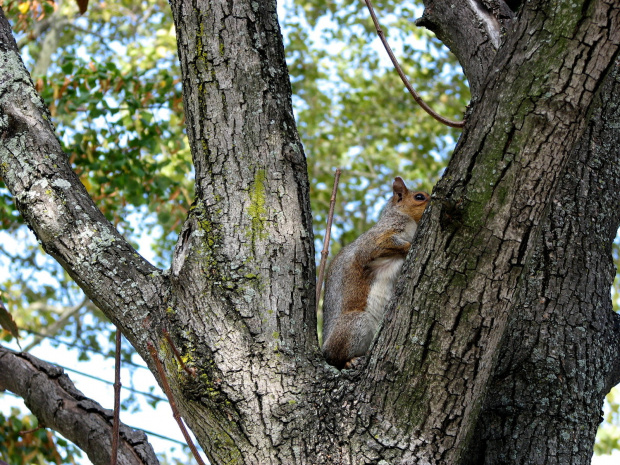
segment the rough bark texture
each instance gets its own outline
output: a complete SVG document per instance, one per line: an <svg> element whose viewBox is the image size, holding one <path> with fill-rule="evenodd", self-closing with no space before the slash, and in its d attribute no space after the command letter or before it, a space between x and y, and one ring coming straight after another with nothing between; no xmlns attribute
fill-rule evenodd
<svg viewBox="0 0 620 465"><path fill-rule="evenodd" d="M619 11L612 2L590 2L586 4L526 4L494 60L479 103L475 105L447 171L433 193L438 202L434 202L423 220L414 247L416 255L404 268L406 278L397 307L389 314L370 361L365 388L381 386L369 400L381 406L382 422L401 429L403 437L415 437L405 458L422 463L456 463L471 434L483 399L500 342L544 216L577 137L581 132L596 88L613 61L620 39L616 28L604 29L618 22ZM555 40L548 40L550 31L556 31Z"/></svg>
<svg viewBox="0 0 620 465"><path fill-rule="evenodd" d="M77 176L72 170L55 134L48 110L34 89L31 79L20 58L6 18L0 10L0 97L0 175L7 187L14 195L15 200L29 226L37 236L46 252L56 258L99 307L107 310L108 317L122 329L124 335L137 347L141 347L146 355L146 343L150 335L147 329L153 320L157 321L163 298L166 293L163 279L156 268L140 257L97 208Z"/></svg>
<svg viewBox="0 0 620 465"><path fill-rule="evenodd" d="M521 287L502 346L500 361L495 371L470 450L464 456L464 463L589 463L603 397L618 380L619 343L618 316L612 312L609 291L615 272L609 248L620 224L620 189L618 111L618 61L613 71L607 78L591 114L587 129L575 148L535 245L535 250ZM473 43L456 40L464 33L458 28L454 31L440 14L459 15L450 9L431 9L435 21L440 24L447 43L457 43L460 47L452 50L464 56L483 53L467 48ZM483 80L484 76L468 76L471 82ZM481 70L487 69L491 63L482 63ZM568 397L568 392L580 394Z"/></svg>
<svg viewBox="0 0 620 465"><path fill-rule="evenodd" d="M472 445L472 450L464 456L466 464L495 463L586 464L590 462L593 442L600 419L601 404L606 393L618 380L618 357L620 316L613 312L609 289L615 276L615 267L611 258L611 243L616 236L620 218L620 124L620 66L619 61L606 80L587 129L575 149L535 244L535 249L506 333L499 359Z"/></svg>
<svg viewBox="0 0 620 465"><path fill-rule="evenodd" d="M196 199L177 243L170 271L159 271L140 258L95 208L61 152L45 109L21 63L4 19L0 17L0 172L24 216L48 252L61 263L147 360L147 341L155 344L182 414L213 463L281 464L460 463L472 435L481 442L472 463L553 463L583 463L587 457L602 397L615 377L611 359L618 353L618 329L609 307L609 248L620 208L614 209L617 168L611 143L598 143L618 116L593 116L583 147L604 149L591 155L575 148L590 116L617 110L603 98L594 98L612 64L620 43L619 10L614 0L526 3L516 15L499 1L429 1L422 23L434 28L459 56L475 94L464 132L420 228L387 319L367 361L356 371L328 368L318 352L314 306L314 260L305 158L294 127L288 78L274 2L171 1L177 31L189 136L196 170ZM165 328L197 376L187 375L177 364L161 332ZM524 450L521 443L548 426L554 443ZM552 425L553 414L567 404L574 410ZM553 321L558 327L552 338L546 336ZM597 191L581 204L578 195ZM490 382L496 391L483 402ZM610 165L611 177L599 173ZM516 386L524 392L509 395ZM511 450L500 450L510 440Z"/></svg>
<svg viewBox="0 0 620 465"><path fill-rule="evenodd" d="M454 53L461 64L469 82L473 102L478 100L484 82L489 73L489 64L495 57L507 28L511 25L514 14L502 0L497 1L498 7L494 15L480 0L466 0L457 5L452 2L447 2L443 0L425 0L425 10L423 16L416 21L416 25L427 28L435 33L440 40ZM465 23L469 27L462 27Z"/></svg>
<svg viewBox="0 0 620 465"><path fill-rule="evenodd" d="M171 270L172 290L168 316L182 351L190 353L200 371L201 384L184 388L187 420L214 463L295 463L300 446L291 438L299 434L303 413L293 406L303 403L303 385L315 375L309 360L318 358L314 296L314 257L306 161L297 136L291 102L291 91L274 1L252 2L171 1L176 27L183 82L188 133L196 170L196 201L176 247ZM194 408L198 401L206 411ZM193 328L189 334L180 328Z"/></svg>
<svg viewBox="0 0 620 465"><path fill-rule="evenodd" d="M96 465L109 465L111 454L112 428L113 411L105 409L81 393L59 367L47 363L27 354L19 354L0 346L0 389L6 389L22 397L26 405L38 418L39 424L59 432L86 452L92 463ZM118 465L155 465L159 463L152 448L143 432L134 430L121 423L118 456Z"/></svg>

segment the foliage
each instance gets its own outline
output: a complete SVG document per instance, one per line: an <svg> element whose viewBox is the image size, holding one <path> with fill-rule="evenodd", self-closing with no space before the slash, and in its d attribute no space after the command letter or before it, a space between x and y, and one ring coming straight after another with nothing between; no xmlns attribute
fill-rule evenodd
<svg viewBox="0 0 620 465"><path fill-rule="evenodd" d="M192 171L189 149L183 130L183 108L173 24L166 2L154 0L143 5L133 2L91 3L87 17L77 17L75 4L39 2L35 0L26 2L10 1L5 6L6 15L14 20L16 34L24 45L21 51L36 72L38 63L46 58L47 49L41 45L52 33L29 40L29 34L48 19L63 26L54 47L51 64L42 75L33 75L37 88L48 105L64 148L81 180L106 216L126 234L132 236L135 228L127 219L132 213L142 228L157 228L159 234L154 234L159 252L159 264L163 265L193 196ZM20 219L6 190L0 190L0 221L5 229L13 229L19 226Z"/></svg>
<svg viewBox="0 0 620 465"><path fill-rule="evenodd" d="M33 74L37 88L47 103L64 148L81 180L106 216L136 244L141 235L148 234L158 252L153 256L158 265L166 266L180 223L185 216L193 195L192 168L188 145L183 132L183 108L173 25L167 3L155 0L139 4L134 2L92 3L86 17L78 17L74 2L28 1L10 1L4 4L5 13L11 19L26 63L36 73L38 64L50 57L50 65L41 75ZM0 223L4 229L25 240L18 253L8 248L1 251L11 269L11 277L0 285L21 327L33 330L50 325L60 314L55 309L76 305L81 299L81 293L66 274L53 260L42 256L41 251L23 231L22 221L7 191L0 186ZM53 43L53 25L59 25L60 32ZM93 328L81 328L92 335L99 325ZM41 310L31 311L34 302Z"/></svg>
<svg viewBox="0 0 620 465"><path fill-rule="evenodd" d="M385 199L390 192L394 175L398 174L409 180L411 187L430 191L440 175L459 131L441 125L426 115L407 93L378 41L367 11L360 2L307 2L290 0L282 21L299 129L309 162L317 247L322 238L327 215L334 169L343 167L338 204L334 218L335 234L341 244L349 242L372 224L378 213L377 199ZM393 2L383 2L378 6L383 28L394 49L400 49L402 66L416 88L435 109L445 116L460 119L470 96L468 88L454 58L430 33L413 25L413 19L421 14L420 8Z"/></svg>
<svg viewBox="0 0 620 465"><path fill-rule="evenodd" d="M17 409L12 409L11 415L7 417L0 413L0 457L12 465L49 464L75 464L77 459L81 458L81 452L63 438L44 428L38 429L38 420L32 415L21 415Z"/></svg>
<svg viewBox="0 0 620 465"><path fill-rule="evenodd" d="M26 64L36 71L47 53L52 29L40 30L47 20L61 26L46 72L32 77L49 107L63 146L81 180L107 217L135 244L145 235L155 248L153 258L158 266L167 267L176 235L193 197L189 148L183 131L182 100L172 21L166 2L155 0L147 2L91 3L85 17L77 17L75 3L44 0L10 1L4 5L7 16L12 19ZM436 123L418 110L381 51L371 44L374 34L366 11L353 1L311 3L291 0L286 3L282 21L300 131L309 158L313 209L318 242L322 239L334 167L344 167L334 236L343 244L371 225L379 210L378 200L387 197L394 173L414 181L411 186L430 190L445 164L448 149L457 133ZM0 286L20 327L35 331L56 321L64 308L76 306L82 295L67 274L52 260L42 255L39 247L27 236L9 193L0 184L0 224L27 245L18 252L2 250L11 273ZM469 96L463 77L454 71L454 59L426 32L412 25L415 9L390 2L379 5L389 39L404 52L401 61L418 89L445 115L458 118ZM87 341L102 327L80 327ZM66 325L67 337L76 330ZM431 69L441 69L437 77ZM51 275L43 280L41 272Z"/></svg>
<svg viewBox="0 0 620 465"><path fill-rule="evenodd" d="M105 215L137 246L150 253L156 265L167 269L176 238L193 198L193 167L184 128L183 103L174 29L169 7L165 0L91 2L85 16L78 16L75 2L60 0L4 0L3 9L13 25L23 58L49 108L62 144L76 172ZM295 113L308 161L317 255L321 249L335 167L343 168L334 223L332 254L374 223L396 174L408 180L409 187L430 191L440 176L460 131L442 126L424 113L408 95L379 44L367 11L358 0L285 0L279 10L292 86ZM81 344L84 359L93 351L111 354L114 329L89 302L67 317L68 310L78 306L84 296L60 266L43 252L26 229L12 199L0 180L0 225L14 242L0 241L0 263L6 264L6 275L0 265L0 288L5 304L20 328L37 333L58 323L54 334ZM375 5L386 34L412 84L437 112L459 121L469 100L468 86L453 56L428 32L412 23L423 12L419 3L384 0ZM619 444L600 437L601 447L616 448ZM616 280L614 299L616 306L620 283ZM612 396L609 404L617 410L617 398ZM123 357L131 359L129 348ZM619 260L617 246L613 258Z"/></svg>
<svg viewBox="0 0 620 465"><path fill-rule="evenodd" d="M12 23L25 64L31 70L36 87L47 103L62 144L81 180L106 216L136 245L146 235L155 252L151 254L157 265L166 267L181 221L185 216L193 195L193 170L184 128L183 108L174 30L168 5L165 1L90 3L87 15L79 18L74 2L35 0L4 2L3 9ZM83 294L62 268L43 252L24 225L8 192L0 181L0 226L11 235L0 240L0 289L7 307L25 336L49 331L60 340L79 347L79 359L88 360L94 352L113 356L114 328L91 303L81 305ZM140 405L134 396L123 400L123 407L131 410ZM132 357L130 346L126 343L123 354L124 361ZM10 339L5 331L0 337Z"/></svg>
<svg viewBox="0 0 620 465"><path fill-rule="evenodd" d="M614 387L607 396L605 404L605 409L604 424L598 429L594 451L596 455L610 454L615 450L620 449L620 388Z"/></svg>

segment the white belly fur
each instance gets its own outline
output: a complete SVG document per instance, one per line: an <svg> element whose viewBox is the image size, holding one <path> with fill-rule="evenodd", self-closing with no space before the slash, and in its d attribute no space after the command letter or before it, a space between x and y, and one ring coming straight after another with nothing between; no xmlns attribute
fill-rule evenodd
<svg viewBox="0 0 620 465"><path fill-rule="evenodd" d="M394 285L404 262L404 259L399 257L387 257L375 260L372 265L374 278L370 288L365 311L368 317L369 322L373 325L376 331L383 318L386 306L392 296Z"/></svg>

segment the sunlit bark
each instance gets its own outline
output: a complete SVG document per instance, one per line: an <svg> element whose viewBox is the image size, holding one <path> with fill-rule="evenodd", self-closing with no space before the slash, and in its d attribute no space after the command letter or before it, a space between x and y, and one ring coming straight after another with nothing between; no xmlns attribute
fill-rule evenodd
<svg viewBox="0 0 620 465"><path fill-rule="evenodd" d="M212 462L259 464L459 463L473 435L481 440L480 463L537 463L538 457L523 451L518 440L499 459L487 426L497 424L493 409L503 408L505 435L522 431L522 421L534 421L512 408L519 397L496 398L506 372L513 373L528 354L535 365L537 344L525 355L513 346L510 331L535 339L545 335L550 304L575 295L562 287L579 279L553 280L560 255L572 260L561 269L574 272L581 262L594 264L582 300L563 306L577 318L554 318L558 337L546 351L568 350L526 379L515 379L526 399L536 398L526 387L540 386L558 366L571 403L589 423L560 447L579 445L578 453L548 449L563 463L586 463L603 394L616 379L617 325L609 307L609 248L618 224L618 208L600 209L605 226L597 229L583 217L598 206L617 205L617 170L609 177L593 176L611 163L612 141L605 151L581 157L616 120L614 97L599 92L619 50L619 10L613 1L527 3L520 11L485 7L499 2L430 2L422 24L432 27L455 50L474 88L474 97L459 144L422 222L385 323L368 359L355 371L340 372L325 364L318 350L314 296L314 257L306 160L294 125L288 76L274 2L173 1L189 136L196 173L196 198L178 241L170 270L158 270L139 257L93 205L59 147L45 107L35 93L3 17L0 23L0 174L44 248L60 262L152 366L146 344L156 346L179 408ZM181 369L162 333L164 328L196 376ZM534 283L541 273L549 290L543 303ZM582 260L575 249L584 247L584 234L596 248ZM537 426L544 427L549 410L533 408ZM602 191L580 204L578 193L598 188ZM559 218L569 210L575 228L559 225ZM579 179L586 165L592 172L584 185ZM587 367L589 386L583 386L581 369ZM549 434L566 435L568 423ZM561 209L567 197L576 209ZM568 340L572 330L586 339ZM612 123L593 129L607 117ZM498 390L487 396L489 382Z"/></svg>

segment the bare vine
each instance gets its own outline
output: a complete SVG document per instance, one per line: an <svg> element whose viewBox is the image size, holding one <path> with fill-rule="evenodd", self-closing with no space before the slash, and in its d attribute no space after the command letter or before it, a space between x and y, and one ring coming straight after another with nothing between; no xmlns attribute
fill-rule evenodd
<svg viewBox="0 0 620 465"><path fill-rule="evenodd" d="M330 200L330 204L328 216L328 220L324 240L323 249L321 253L321 259L319 269L316 293L316 305L318 310L324 276L326 262L329 254L329 245L331 233L331 229L333 220L334 209L338 186L341 173L341 169L337 167L334 177L334 183L332 193Z"/></svg>
<svg viewBox="0 0 620 465"><path fill-rule="evenodd" d="M455 128L464 128L465 121L459 122L448 119L440 115L430 108L423 100L413 87L406 76L392 50L388 43L383 31L380 25L372 4L371 0L365 0L378 35L392 62L397 72L407 89L411 94L418 105L436 120L447 126Z"/></svg>

